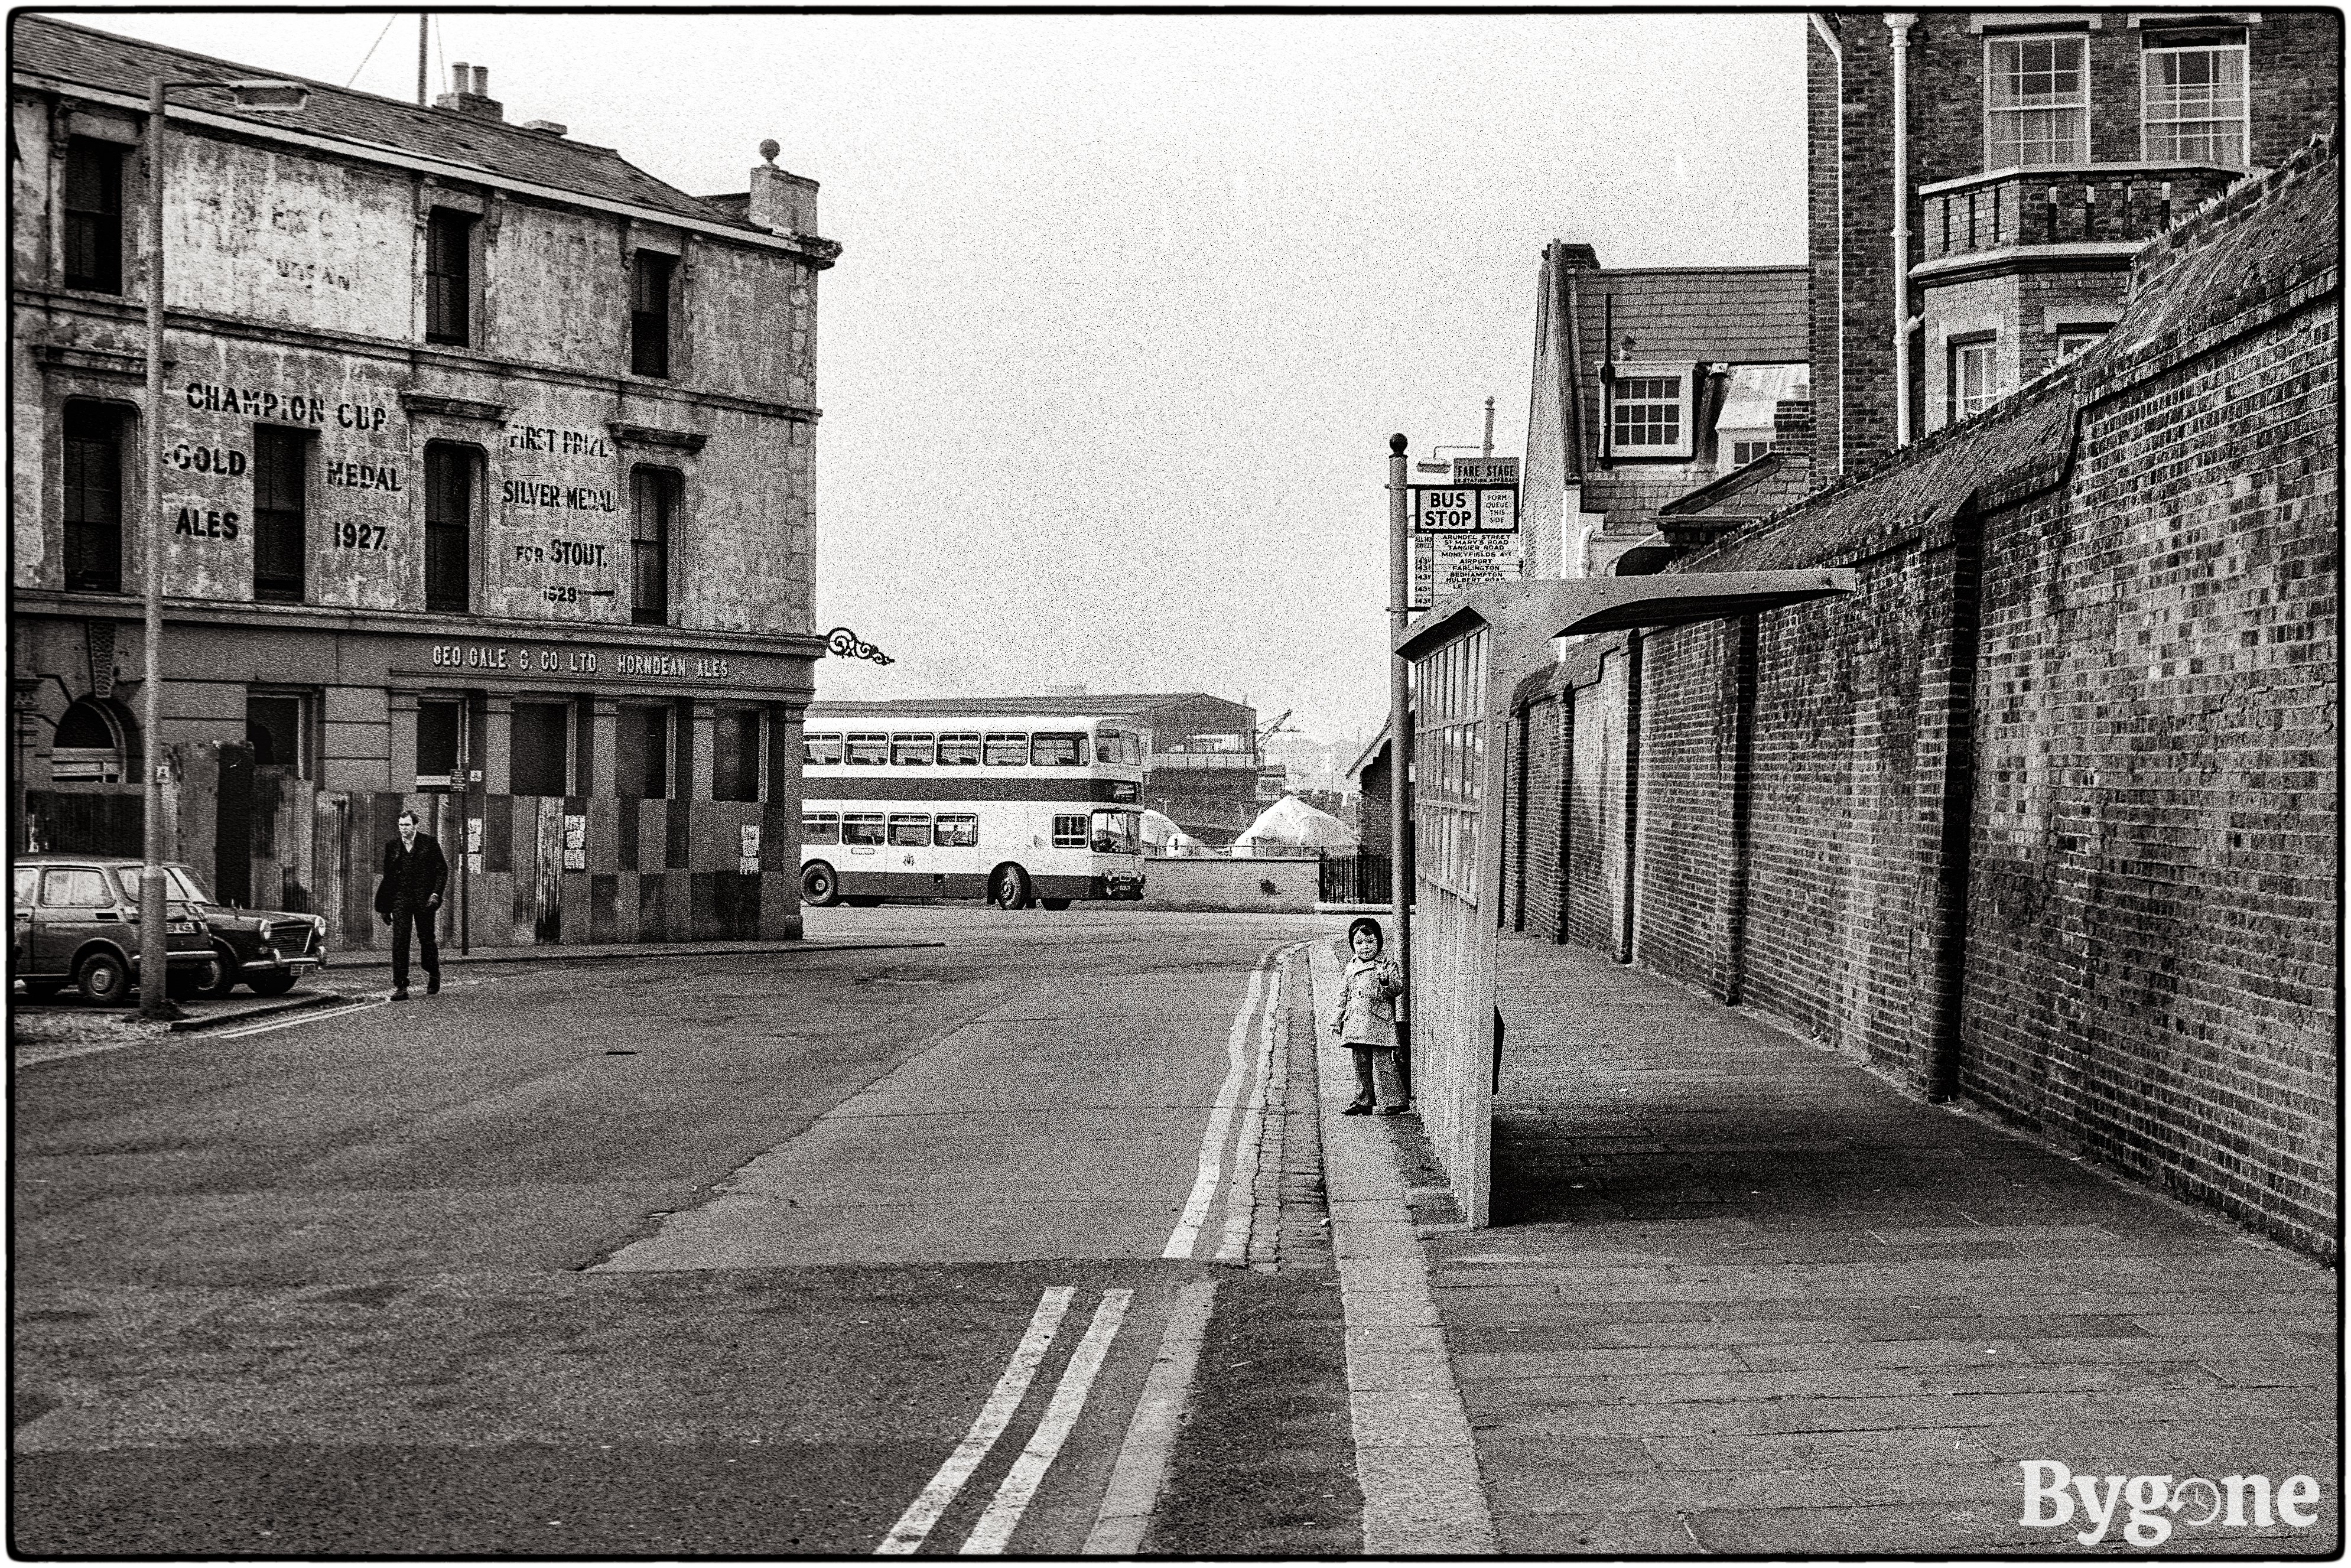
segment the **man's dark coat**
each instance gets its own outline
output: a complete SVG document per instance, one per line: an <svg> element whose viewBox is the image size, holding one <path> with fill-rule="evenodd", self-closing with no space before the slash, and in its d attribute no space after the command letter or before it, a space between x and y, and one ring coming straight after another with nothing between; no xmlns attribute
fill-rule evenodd
<svg viewBox="0 0 2351 1568"><path fill-rule="evenodd" d="M414 838L413 848L404 847L396 834L386 845L382 861L381 874L374 903L378 915L389 916L402 904L420 915L432 906L432 901L445 894L448 873L447 863L435 840L420 831Z"/></svg>

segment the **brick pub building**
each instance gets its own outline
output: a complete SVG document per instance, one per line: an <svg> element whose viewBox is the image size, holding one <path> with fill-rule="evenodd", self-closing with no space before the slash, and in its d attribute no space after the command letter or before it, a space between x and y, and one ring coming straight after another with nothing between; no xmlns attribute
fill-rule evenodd
<svg viewBox="0 0 2351 1568"><path fill-rule="evenodd" d="M1584 638L1515 693L1503 925L1595 947L1774 1019L1929 1100L1955 1100L2327 1260L2337 1255L2340 268L2339 18L2302 13L1829 13L1810 21L1810 260L1814 460L1826 488L1674 559L1668 571L1853 567L1861 585L1850 598L1669 632Z"/></svg>
<svg viewBox="0 0 2351 1568"><path fill-rule="evenodd" d="M810 635L815 280L838 248L815 235L815 186L765 162L737 195L695 198L544 121L509 125L477 67L429 109L314 83L299 112L251 115L222 84L268 73L23 14L13 20L12 845L139 852L142 768L165 765L172 848L230 901L326 913L338 946L380 941L371 905L375 855L402 808L418 810L457 868L444 936L484 945L797 935L798 732L822 641ZM140 733L142 421L161 420L167 526L162 746ZM176 80L167 136L165 403L143 408L148 79Z"/></svg>

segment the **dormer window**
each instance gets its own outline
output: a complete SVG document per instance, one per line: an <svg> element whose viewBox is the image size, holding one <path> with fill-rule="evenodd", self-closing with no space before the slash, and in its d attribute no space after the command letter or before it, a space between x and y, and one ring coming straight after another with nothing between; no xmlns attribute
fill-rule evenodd
<svg viewBox="0 0 2351 1568"><path fill-rule="evenodd" d="M2088 83L2085 37L2078 36L1999 37L1986 40L1986 169L2044 167L2081 163L2088 162Z"/></svg>
<svg viewBox="0 0 2351 1568"><path fill-rule="evenodd" d="M1690 402L1691 366L1621 364L1616 366L1607 393L1611 455L1617 457L1689 457L1692 452Z"/></svg>

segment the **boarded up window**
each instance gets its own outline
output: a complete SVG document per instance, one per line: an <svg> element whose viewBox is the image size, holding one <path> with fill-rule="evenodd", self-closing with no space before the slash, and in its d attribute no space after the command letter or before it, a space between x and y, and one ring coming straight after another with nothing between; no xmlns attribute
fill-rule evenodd
<svg viewBox="0 0 2351 1568"><path fill-rule="evenodd" d="M714 799L727 801L758 801L760 798L760 712L755 708L722 708L716 713L714 727Z"/></svg>
<svg viewBox="0 0 2351 1568"><path fill-rule="evenodd" d="M622 706L618 716L616 751L616 789L622 798L664 799L668 797L670 712L667 707L649 706Z"/></svg>
<svg viewBox="0 0 2351 1568"><path fill-rule="evenodd" d="M569 742L567 705L549 703L516 703L511 714L511 790L514 795L562 796L568 794Z"/></svg>

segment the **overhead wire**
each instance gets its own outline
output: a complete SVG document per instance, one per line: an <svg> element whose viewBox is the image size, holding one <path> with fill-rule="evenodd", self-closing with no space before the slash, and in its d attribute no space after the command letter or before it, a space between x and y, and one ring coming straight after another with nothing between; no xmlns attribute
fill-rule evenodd
<svg viewBox="0 0 2351 1568"><path fill-rule="evenodd" d="M346 83L347 89L353 85L388 34L395 16L388 16L384 26Z"/></svg>

